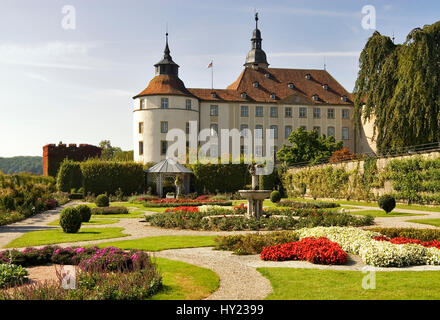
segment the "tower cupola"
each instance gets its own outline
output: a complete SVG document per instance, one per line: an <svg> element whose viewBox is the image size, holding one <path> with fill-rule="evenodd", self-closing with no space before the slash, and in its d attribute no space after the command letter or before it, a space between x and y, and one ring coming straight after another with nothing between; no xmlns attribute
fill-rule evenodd
<svg viewBox="0 0 440 320"><path fill-rule="evenodd" d="M164 51L164 55L162 60L155 64L156 75L178 75L178 71L179 65L178 65L172 60L168 43L168 33L166 33L166 45Z"/></svg>
<svg viewBox="0 0 440 320"><path fill-rule="evenodd" d="M256 13L255 16L256 27L253 33L252 40L251 38L252 45L251 49L247 55L246 61L244 66L249 67L262 67L267 68L269 65L267 61L266 55L262 48L262 42L261 33L258 27L258 13Z"/></svg>

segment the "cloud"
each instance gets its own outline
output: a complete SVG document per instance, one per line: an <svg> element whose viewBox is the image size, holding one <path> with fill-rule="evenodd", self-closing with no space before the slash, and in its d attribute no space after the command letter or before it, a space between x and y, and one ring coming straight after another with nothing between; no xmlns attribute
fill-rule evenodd
<svg viewBox="0 0 440 320"><path fill-rule="evenodd" d="M47 78L42 75L33 73L25 73L25 75L29 78L36 80L37 80L44 82L48 82L46 83L50 82Z"/></svg>
<svg viewBox="0 0 440 320"><path fill-rule="evenodd" d="M327 52L288 52L274 53L270 54L270 56L275 57L359 57L359 56L361 52L359 51L331 51Z"/></svg>
<svg viewBox="0 0 440 320"><path fill-rule="evenodd" d="M0 63L6 64L27 66L49 68L58 68L67 69L86 70L97 69L87 62L91 49L95 48L98 45L93 43L71 42L50 42L45 44L33 45L7 44L0 45Z"/></svg>

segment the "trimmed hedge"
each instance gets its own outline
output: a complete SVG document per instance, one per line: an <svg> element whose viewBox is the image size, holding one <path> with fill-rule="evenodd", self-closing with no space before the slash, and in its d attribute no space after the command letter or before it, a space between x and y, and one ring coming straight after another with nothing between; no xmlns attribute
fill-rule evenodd
<svg viewBox="0 0 440 320"><path fill-rule="evenodd" d="M77 189L82 187L82 174L79 162L75 162L71 160L65 159L62 163L58 172L57 177L57 190L64 192L69 192L73 189Z"/></svg>
<svg viewBox="0 0 440 320"><path fill-rule="evenodd" d="M91 209L91 213L94 215L101 215L120 214L128 214L129 212L127 208L125 207L96 207L98 208L93 208Z"/></svg>
<svg viewBox="0 0 440 320"><path fill-rule="evenodd" d="M69 207L63 209L60 215L60 223L59 223L65 233L77 233L81 227L82 221L82 216L77 208Z"/></svg>
<svg viewBox="0 0 440 320"><path fill-rule="evenodd" d="M435 240L440 241L440 229L426 229L404 228L373 228L368 230L377 232L389 238L396 238L401 237L420 240L423 241L431 241Z"/></svg>
<svg viewBox="0 0 440 320"><path fill-rule="evenodd" d="M102 195L98 195L95 200L95 205L96 203L97 207L108 207L110 202L110 201L108 196L104 194L100 194Z"/></svg>
<svg viewBox="0 0 440 320"><path fill-rule="evenodd" d="M204 194L208 193L212 194L219 193L234 193L239 190L244 188L247 184L250 184L251 178L249 173L247 164L200 164L200 163L187 166L192 170L194 174L191 178L192 189L200 194Z"/></svg>

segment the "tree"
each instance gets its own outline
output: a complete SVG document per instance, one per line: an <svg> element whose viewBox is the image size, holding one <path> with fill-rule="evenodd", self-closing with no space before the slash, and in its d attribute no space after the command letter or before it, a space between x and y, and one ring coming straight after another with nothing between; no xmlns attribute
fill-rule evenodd
<svg viewBox="0 0 440 320"><path fill-rule="evenodd" d="M421 29L417 28L411 31L402 45L395 45L391 39L376 32L371 36L361 54L359 62L360 68L354 91L355 125L360 131L362 127L362 121L374 119L374 135L376 139L378 150L382 152L388 149L396 149L407 146L440 141L440 21Z"/></svg>
<svg viewBox="0 0 440 320"><path fill-rule="evenodd" d="M349 149L345 147L341 149L334 152L333 153L329 160L329 163L340 163L338 162L353 160L357 158L357 155L349 150Z"/></svg>
<svg viewBox="0 0 440 320"><path fill-rule="evenodd" d="M106 160L112 160L116 152L122 152L121 148L117 147L112 147L111 144L110 140L104 140L99 143L99 147L102 149L101 155L101 159Z"/></svg>
<svg viewBox="0 0 440 320"><path fill-rule="evenodd" d="M328 159L334 151L339 150L343 147L342 141L336 142L333 136L327 137L324 135L319 136L318 132L315 130L309 132L304 130L301 126L296 131L292 132L288 139L291 144L291 146L284 145L277 153L278 160L286 162L288 166L300 163L304 163L315 164Z"/></svg>

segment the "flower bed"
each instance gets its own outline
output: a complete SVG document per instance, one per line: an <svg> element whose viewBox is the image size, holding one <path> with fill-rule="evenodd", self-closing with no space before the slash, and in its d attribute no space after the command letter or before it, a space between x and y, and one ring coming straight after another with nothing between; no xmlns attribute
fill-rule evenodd
<svg viewBox="0 0 440 320"><path fill-rule="evenodd" d="M214 205L221 206L232 206L232 201L228 201L213 199L176 199L163 199L148 201L144 203L144 207L169 207L190 206Z"/></svg>
<svg viewBox="0 0 440 320"><path fill-rule="evenodd" d="M110 207L96 207L91 209L92 216L93 215L103 215L122 214L128 214L129 212L129 210L125 207L118 207L116 206L112 207L108 206Z"/></svg>
<svg viewBox="0 0 440 320"><path fill-rule="evenodd" d="M312 238L304 238L299 241L263 248L260 257L263 260L277 261L296 260L304 260L315 264L336 265L345 264L347 260L347 255L336 242L332 242L325 238L320 238L316 239Z"/></svg>
<svg viewBox="0 0 440 320"><path fill-rule="evenodd" d="M344 251L354 254L358 254L365 264L380 267L400 267L414 265L423 265L427 264L434 265L440 265L440 250L435 247L427 248L419 244L414 243L396 244L389 241L378 241L373 238L381 237L380 233L353 228L331 227L319 227L297 230L298 238L317 237L325 237L332 241L337 242Z"/></svg>
<svg viewBox="0 0 440 320"><path fill-rule="evenodd" d="M179 206L181 207L170 208L165 210L165 212L177 212L181 211L189 213L190 212L199 212L199 207L191 207Z"/></svg>

